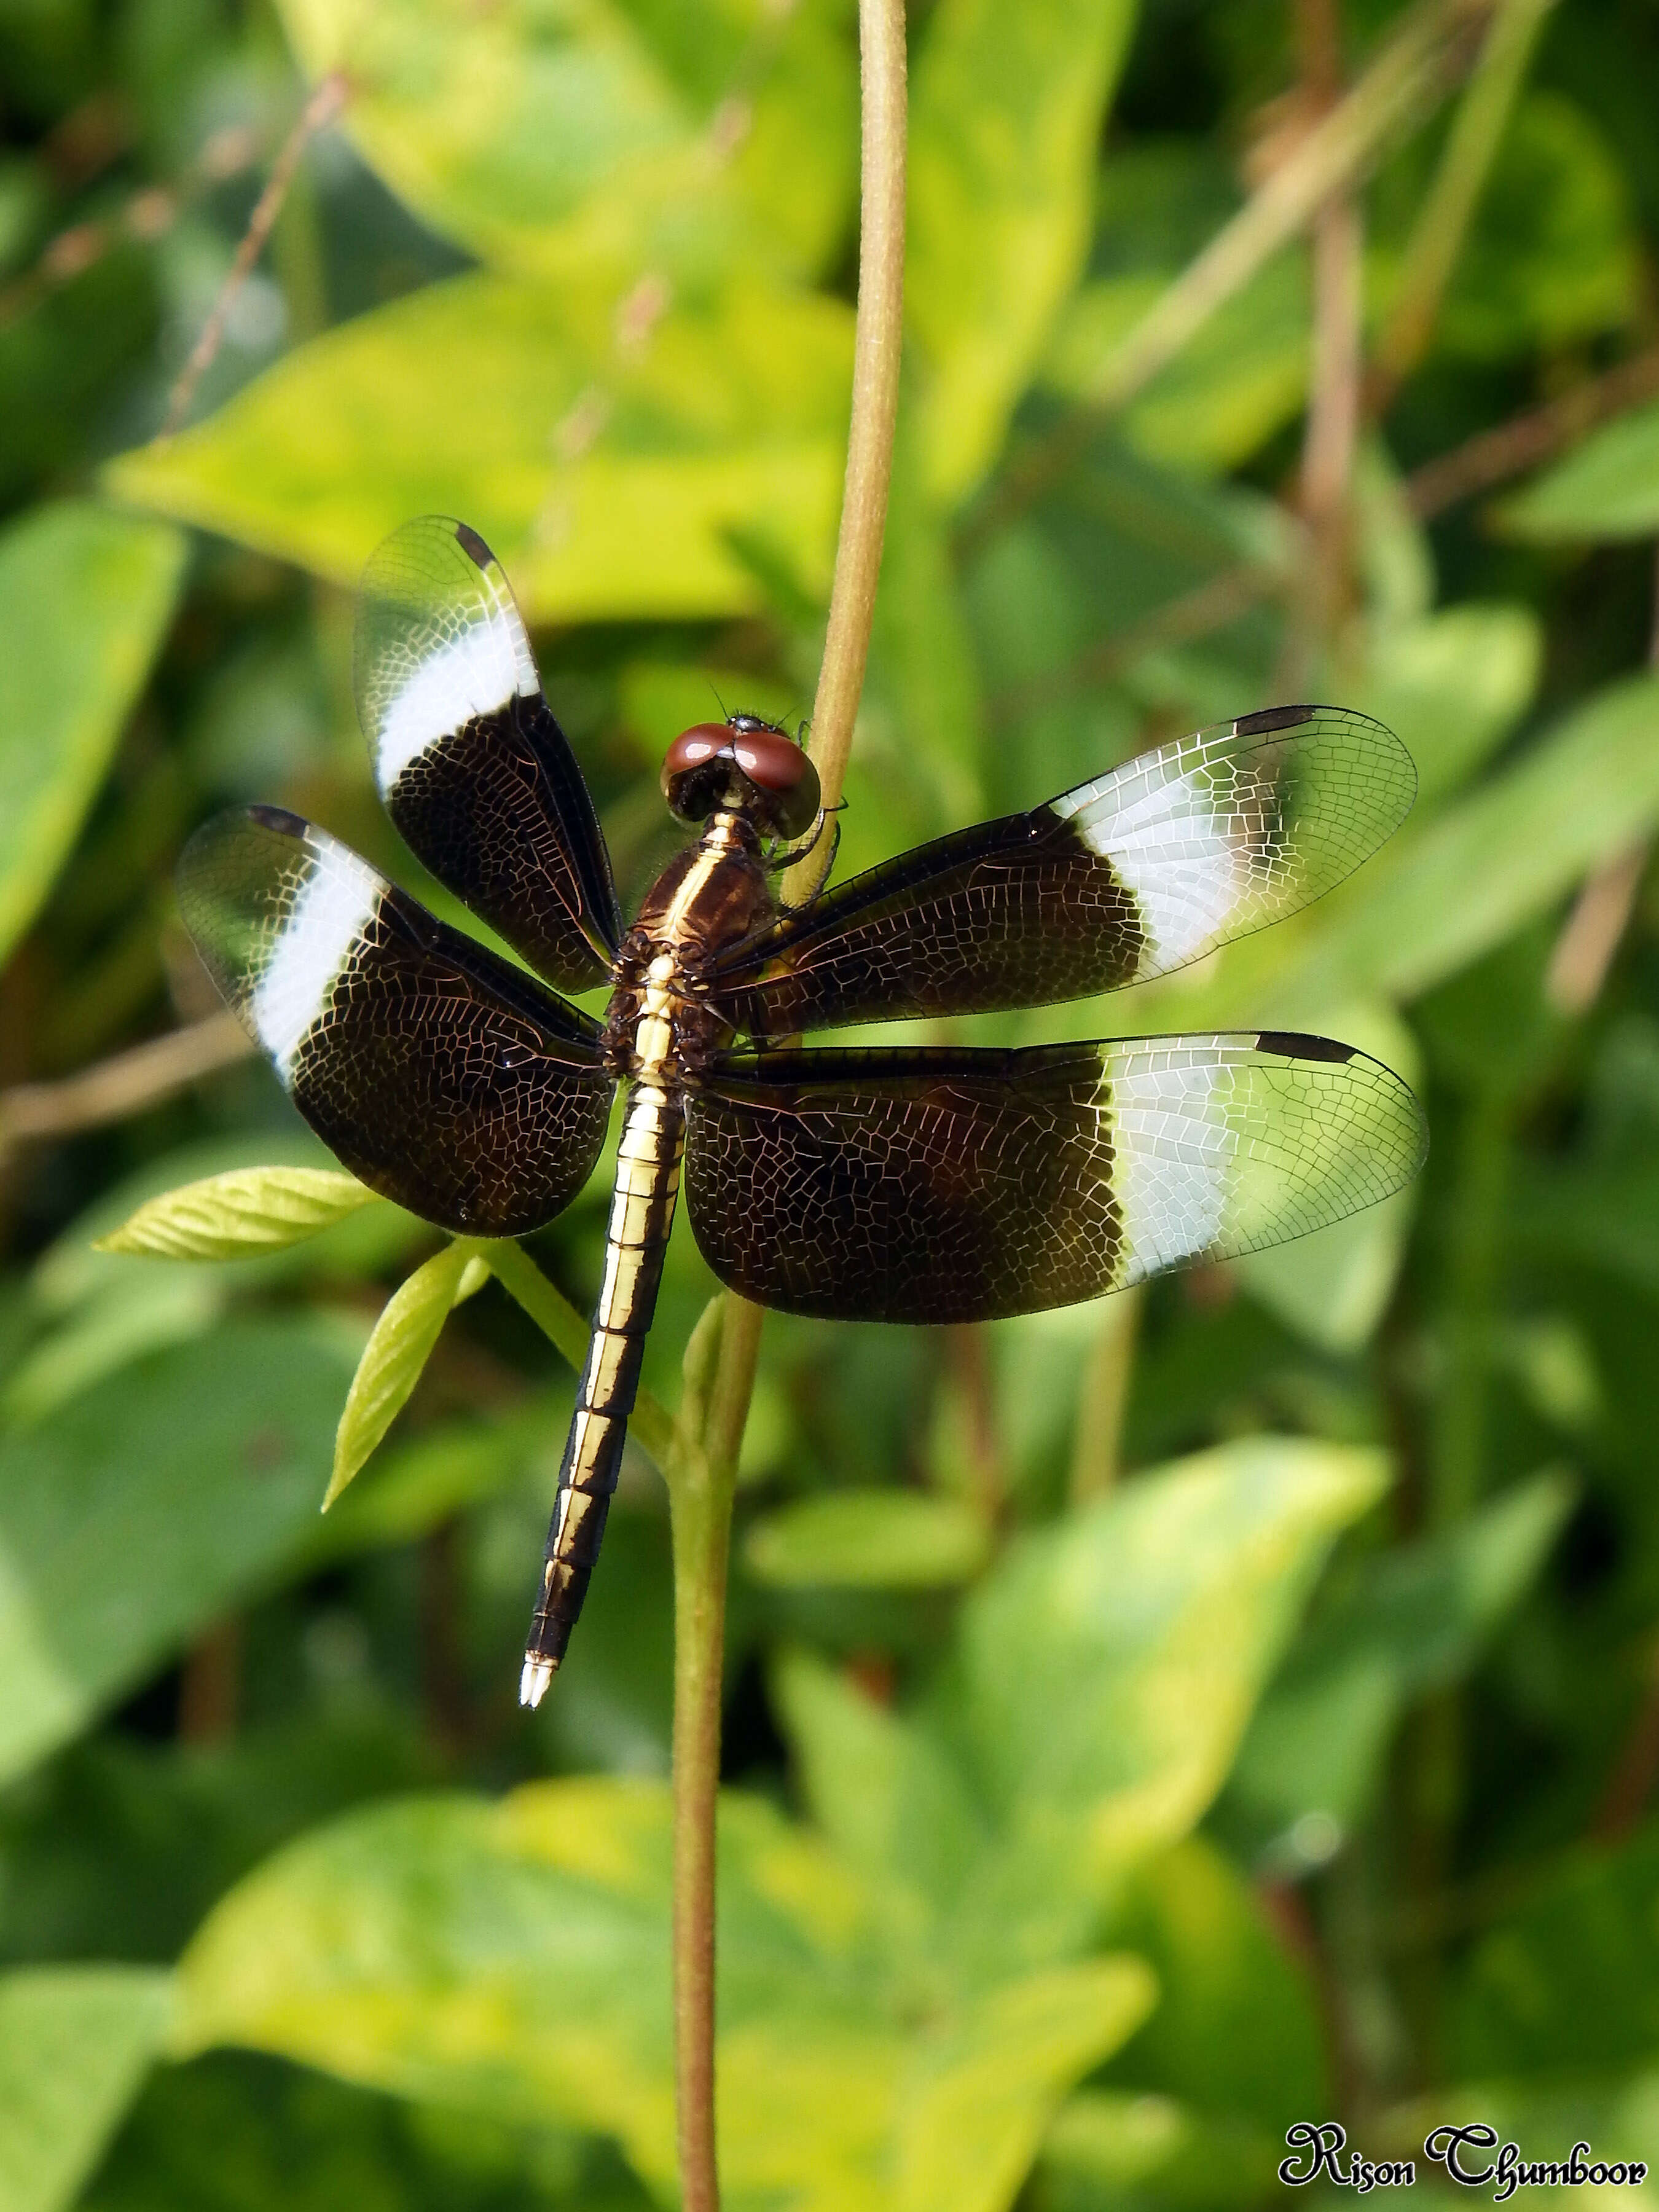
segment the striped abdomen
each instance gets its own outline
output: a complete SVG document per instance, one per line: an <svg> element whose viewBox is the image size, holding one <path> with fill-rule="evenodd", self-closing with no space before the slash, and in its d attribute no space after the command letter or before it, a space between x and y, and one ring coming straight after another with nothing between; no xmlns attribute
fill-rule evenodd
<svg viewBox="0 0 1659 2212"><path fill-rule="evenodd" d="M633 1091L625 1114L608 1230L605 1273L595 1310L587 1358L580 1379L544 1555L543 1583L527 1644L521 1686L521 1703L537 1705L562 1659L585 1597L617 1475L676 1203L684 1137L683 1111L661 1087L646 1081Z"/></svg>

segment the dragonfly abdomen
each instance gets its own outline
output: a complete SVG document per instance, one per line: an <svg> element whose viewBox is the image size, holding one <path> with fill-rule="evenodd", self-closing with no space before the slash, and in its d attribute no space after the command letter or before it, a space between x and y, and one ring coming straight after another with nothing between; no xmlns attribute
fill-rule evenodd
<svg viewBox="0 0 1659 2212"><path fill-rule="evenodd" d="M587 1356L580 1380L546 1544L542 1585L526 1650L520 1698L526 1706L538 1704L561 1661L583 1603L617 1482L677 1200L684 1139L684 1114L679 1101L656 1083L641 1082L630 1096L625 1114L608 1228L605 1276L594 1311Z"/></svg>

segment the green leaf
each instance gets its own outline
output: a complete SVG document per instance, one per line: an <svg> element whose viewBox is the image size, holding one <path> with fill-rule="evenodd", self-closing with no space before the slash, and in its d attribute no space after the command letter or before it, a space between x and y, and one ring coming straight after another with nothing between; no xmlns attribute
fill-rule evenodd
<svg viewBox="0 0 1659 2212"><path fill-rule="evenodd" d="M1434 822L1408 844L1374 898L1345 914L1316 965L1368 970L1387 990L1413 997L1499 942L1567 893L1589 869L1647 834L1659 821L1659 680L1644 675L1607 688L1564 718L1510 769Z"/></svg>
<svg viewBox="0 0 1659 2212"><path fill-rule="evenodd" d="M933 1730L874 1702L848 1679L804 1650L787 1654L773 1670L772 1686L780 1719L791 1747L796 1784L816 1823L854 1867L866 1875L899 1939L913 1948L927 1940L938 1917L957 1895L988 1836L959 1768Z"/></svg>
<svg viewBox="0 0 1659 2212"><path fill-rule="evenodd" d="M1419 773L1419 808L1465 782L1510 733L1532 702L1541 671L1543 641L1539 617L1524 604L1463 602L1403 625L1391 626L1379 637L1355 702L1405 737Z"/></svg>
<svg viewBox="0 0 1659 2212"><path fill-rule="evenodd" d="M960 1724L979 1784L1008 1832L1013 1858L1055 1856L1051 1879L1085 1893L1186 1832L1221 1785L1260 1689L1277 1660L1331 1540L1382 1493L1387 1472L1380 1455L1306 1441L1261 1437L1239 1442L1144 1477L1051 1530L1023 1537L966 1603L961 1629Z"/></svg>
<svg viewBox="0 0 1659 2212"><path fill-rule="evenodd" d="M1425 2137L1455 2114L1462 2120L1476 2118L1494 2130L1498 2144L1515 2143L1522 2174L1533 2162L1568 2161L1575 2144L1592 2147L1578 2154L1583 2163L1642 2162L1647 2168L1646 2185L1614 2182L1612 2191L1595 2183L1598 2197L1644 2209L1656 2202L1654 2182L1659 2169L1659 2071L1648 2053L1645 2062L1613 2071L1589 2070L1571 2063L1552 2075L1453 2081L1429 2094L1378 2113L1367 2131L1365 2148L1370 2156L1414 2159L1419 2178L1438 2175L1422 2156ZM1477 2154L1472 2145L1461 2154L1464 2166L1476 2171L1499 2154L1495 2150ZM1583 2185L1568 2184L1567 2203L1588 2201ZM1504 2201L1513 2204L1519 2189ZM1602 2002L1599 1989L1590 2002Z"/></svg>
<svg viewBox="0 0 1659 2212"><path fill-rule="evenodd" d="M1305 254L1293 251L1271 259L1243 290L1224 301L1185 350L1160 372L1123 413L1125 432L1139 451L1172 467L1212 472L1237 466L1300 411L1306 391L1309 355L1309 287ZM1091 401L1115 345L1145 315L1179 271L1174 266L1160 273L1139 270L1107 277L1082 287L1063 310L1041 371L1044 386L1079 403Z"/></svg>
<svg viewBox="0 0 1659 2212"><path fill-rule="evenodd" d="M11 1368L0 1389L0 1406L8 1419L19 1424L37 1421L138 1356L203 1335L217 1323L228 1304L228 1287L221 1279L193 1271L188 1278L172 1272L151 1286L126 1281L82 1304L64 1323L48 1329Z"/></svg>
<svg viewBox="0 0 1659 2212"><path fill-rule="evenodd" d="M925 483L936 501L954 506L972 489L996 456L1012 410L1042 356L1055 313L1081 270L1092 215L1095 163L1103 108L1117 75L1134 16L1133 0L1025 0L1016 8L995 0L940 0L914 71L910 124L906 317L924 362L921 433Z"/></svg>
<svg viewBox="0 0 1659 2212"><path fill-rule="evenodd" d="M211 1916L181 1962L184 2049L225 2040L275 2051L405 2095L432 2096L516 2119L614 2134L643 2176L672 2186L674 2162L668 1968L671 1858L668 1791L661 1786L584 1780L524 1788L495 1806L457 1797L392 1803L346 1818L293 1845L237 1887ZM898 2045L872 2009L860 1890L835 1862L764 1805L727 1797L720 1811L720 2068L728 2187L755 2186L775 2160L814 2205L855 2142L866 2159L885 2131Z"/></svg>
<svg viewBox="0 0 1659 2212"><path fill-rule="evenodd" d="M1601 2074L1651 2063L1659 2042L1659 1829L1650 1824L1620 1847L1580 1847L1540 1885L1529 1902L1487 1932L1474 1948L1452 2008L1452 2068L1468 2077L1525 2073Z"/></svg>
<svg viewBox="0 0 1659 2212"><path fill-rule="evenodd" d="M1546 1473L1517 1485L1473 1518L1444 1535L1379 1555L1366 1566L1344 1601L1302 1637L1253 1718L1229 1787L1227 1808L1258 1844L1267 1839L1293 1874L1331 1854L1369 1806L1398 1718L1411 1696L1461 1680L1540 1571L1573 1503L1573 1487L1559 1474Z"/></svg>
<svg viewBox="0 0 1659 2212"><path fill-rule="evenodd" d="M387 1446L380 1456L374 1481L343 1497L313 1528L308 1555L328 1561L386 1546L402 1545L501 1492L540 1462L560 1437L568 1417L568 1393L532 1395L505 1411L483 1413L431 1425L410 1440Z"/></svg>
<svg viewBox="0 0 1659 2212"><path fill-rule="evenodd" d="M1503 529L1511 536L1539 542L1646 538L1659 530L1659 402L1620 416L1597 431L1518 495L1501 503L1496 511Z"/></svg>
<svg viewBox="0 0 1659 2212"><path fill-rule="evenodd" d="M147 2070L165 2033L171 2007L171 1976L141 1968L76 1966L21 1970L0 1978L0 2201L9 2212L62 2212L74 2202Z"/></svg>
<svg viewBox="0 0 1659 2212"><path fill-rule="evenodd" d="M1140 1870L1109 1920L1108 1939L1144 1956L1158 1980L1159 2006L1112 2069L1114 2080L1174 2096L1202 2111L1247 2120L1281 2137L1286 2124L1328 2104L1331 2092L1316 1990L1268 1921L1257 1892L1206 1837L1190 1836Z"/></svg>
<svg viewBox="0 0 1659 2212"><path fill-rule="evenodd" d="M1141 1478L1100 1505L1018 1541L964 1605L954 1659L933 1697L908 1717L879 1711L817 1664L796 1656L779 1672L780 1704L809 1803L841 1848L877 1887L896 1952L911 1951L948 1985L974 1991L1074 1954L1091 1942L1104 1893L1156 1848L1185 1833L1216 1791L1330 1540L1378 1494L1384 1470L1377 1455L1283 1440L1254 1439Z"/></svg>
<svg viewBox="0 0 1659 2212"><path fill-rule="evenodd" d="M1146 2092L1090 2087L1078 2093L1063 2106L1046 2140L1037 2170L1037 2201L1049 2212L1080 2212L1097 2205L1205 2206L1209 2212L1253 2207L1270 2199L1285 2146L1258 2129Z"/></svg>
<svg viewBox="0 0 1659 2212"><path fill-rule="evenodd" d="M226 1324L205 1339L137 1361L27 1431L0 1440L0 1775L14 1774L76 1733L97 1711L302 1551L316 1529L315 1497L349 1364L305 1328L271 1322Z"/></svg>
<svg viewBox="0 0 1659 2212"><path fill-rule="evenodd" d="M390 185L434 228L489 261L555 283L610 270L624 289L646 270L705 279L712 269L744 265L809 276L839 242L852 195L858 121L854 58L839 9L821 0L783 9L746 0L665 11L611 2L553 9L520 0L479 13L434 0L392 0L370 10L344 10L325 0L281 0L283 23L308 76L343 70L351 88L342 125Z"/></svg>
<svg viewBox="0 0 1659 2212"><path fill-rule="evenodd" d="M1012 2203L1066 2090L1110 2055L1144 2021L1157 2000L1157 1984L1144 1964L1134 1959L1097 1959L1034 1975L990 1992L926 2039L900 2098L895 2200L899 2212L997 2212Z"/></svg>
<svg viewBox="0 0 1659 2212"><path fill-rule="evenodd" d="M404 1279L383 1308L354 1376L338 1424L331 1476L322 1506L325 1512L370 1457L409 1398L436 1345L448 1314L465 1294L464 1279L477 1258L464 1241L453 1241ZM471 1287L482 1287L482 1276Z"/></svg>
<svg viewBox="0 0 1659 2212"><path fill-rule="evenodd" d="M370 551L398 522L423 510L459 514L483 533L504 562L529 619L548 621L731 615L760 605L759 585L728 542L733 532L763 539L815 596L827 595L842 486L851 360L851 316L839 301L736 281L711 300L672 305L635 335L619 335L609 295L569 285L554 290L476 274L431 287L339 327L286 356L207 422L171 441L122 455L106 472L119 496L206 526L354 586Z"/></svg>
<svg viewBox="0 0 1659 2212"><path fill-rule="evenodd" d="M973 1577L988 1554L989 1538L981 1518L961 1501L910 1491L838 1491L805 1498L766 1516L751 1528L744 1546L744 1564L757 1578L773 1586L920 1589L954 1584Z"/></svg>
<svg viewBox="0 0 1659 2212"><path fill-rule="evenodd" d="M375 1194L352 1176L337 1170L267 1166L234 1171L191 1183L149 1200L96 1244L100 1251L185 1260L228 1260L280 1249L305 1240L375 1199Z"/></svg>
<svg viewBox="0 0 1659 2212"><path fill-rule="evenodd" d="M65 502L32 509L0 534L0 961L3 961L42 903L98 792L125 724L167 629L183 574L187 545L179 532L84 502Z"/></svg>
<svg viewBox="0 0 1659 2212"><path fill-rule="evenodd" d="M276 2052L403 2096L431 2099L518 2123L612 2135L650 2186L672 2193L675 2168L668 1966L672 1853L667 1787L586 1779L529 1786L492 1805L459 1796L404 1801L350 1814L292 1844L236 1887L210 1915L179 1965L181 2053L228 2042ZM1012 2199L1059 2097L1139 2024L1152 2000L1151 1978L1133 1960L1097 1960L1007 1984L956 2009L930 2005L921 2026L894 1978L875 1898L848 1867L764 1803L725 1794L720 1807L719 2069L722 2181L734 2207L786 2202L805 2212L1001 2212Z"/></svg>
<svg viewBox="0 0 1659 2212"><path fill-rule="evenodd" d="M1589 114L1556 92L1535 91L1521 103L1509 128L1441 311L1435 334L1439 349L1481 362L1500 362L1525 351L1556 351L1627 323L1637 307L1641 252L1628 184L1614 152Z"/></svg>

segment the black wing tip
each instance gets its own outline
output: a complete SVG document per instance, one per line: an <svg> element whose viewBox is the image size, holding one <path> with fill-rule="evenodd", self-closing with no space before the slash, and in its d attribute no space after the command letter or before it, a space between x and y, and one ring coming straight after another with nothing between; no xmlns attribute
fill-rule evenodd
<svg viewBox="0 0 1659 2212"><path fill-rule="evenodd" d="M296 839L305 839L309 833L310 826L305 819L289 811L273 805L256 804L246 807L245 817L261 828L277 835Z"/></svg>
<svg viewBox="0 0 1659 2212"><path fill-rule="evenodd" d="M482 537L466 523L458 520L453 525L453 533L457 542L478 568L486 569L495 562L494 553Z"/></svg>
<svg viewBox="0 0 1659 2212"><path fill-rule="evenodd" d="M1294 1032L1265 1031L1257 1034L1255 1049L1276 1057L1345 1065L1360 1055L1357 1048L1320 1036Z"/></svg>
<svg viewBox="0 0 1659 2212"><path fill-rule="evenodd" d="M1260 709L1237 719L1234 726L1236 734L1242 736L1265 734L1302 726L1312 720L1320 710L1315 702L1300 702Z"/></svg>
<svg viewBox="0 0 1659 2212"><path fill-rule="evenodd" d="M1409 1114L1414 1139L1408 1157L1402 1161L1393 1190L1403 1188L1415 1178L1427 1160L1431 1141L1427 1116L1420 1100L1407 1082L1387 1065L1357 1048L1332 1039L1304 1033L1263 1031L1255 1036L1255 1048L1259 1053L1289 1060L1336 1065L1354 1065L1369 1071L1371 1082L1391 1092Z"/></svg>

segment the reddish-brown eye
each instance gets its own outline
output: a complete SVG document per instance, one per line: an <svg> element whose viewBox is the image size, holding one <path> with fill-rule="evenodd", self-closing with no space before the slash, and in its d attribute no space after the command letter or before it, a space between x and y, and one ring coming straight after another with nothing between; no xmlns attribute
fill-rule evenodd
<svg viewBox="0 0 1659 2212"><path fill-rule="evenodd" d="M751 781L766 792L781 796L793 791L804 780L811 766L803 750L781 732L765 725L739 723L732 729L729 740L738 765Z"/></svg>
<svg viewBox="0 0 1659 2212"><path fill-rule="evenodd" d="M702 821L720 805L736 806L762 836L799 837L812 826L819 810L820 787L817 773L805 752L782 731L753 716L738 714L725 723L693 725L675 739L665 757L661 785L671 811L685 822Z"/></svg>
<svg viewBox="0 0 1659 2212"><path fill-rule="evenodd" d="M686 729L673 741L665 758L663 775L665 781L697 767L731 748L732 732L728 725L722 723L703 723Z"/></svg>

